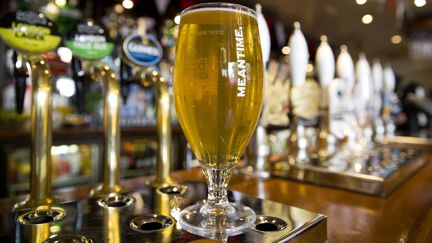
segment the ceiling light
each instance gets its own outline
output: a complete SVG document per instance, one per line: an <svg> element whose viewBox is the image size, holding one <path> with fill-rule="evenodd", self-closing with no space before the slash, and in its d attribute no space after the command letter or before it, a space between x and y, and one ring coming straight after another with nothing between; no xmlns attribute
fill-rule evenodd
<svg viewBox="0 0 432 243"><path fill-rule="evenodd" d="M129 0L123 0L122 4L125 9L129 9L133 8L134 4L133 1Z"/></svg>
<svg viewBox="0 0 432 243"><path fill-rule="evenodd" d="M366 0L356 0L356 2L358 5L362 5L366 3L368 1Z"/></svg>
<svg viewBox="0 0 432 243"><path fill-rule="evenodd" d="M367 14L362 17L362 22L365 24L370 24L373 20L373 16L369 14Z"/></svg>
<svg viewBox="0 0 432 243"><path fill-rule="evenodd" d="M399 35L394 35L391 37L391 41L393 44L397 44L401 43L402 39L403 38Z"/></svg>
<svg viewBox="0 0 432 243"><path fill-rule="evenodd" d="M284 46L281 51L283 51L281 52L285 55L288 55L289 54L291 50L289 46Z"/></svg>
<svg viewBox="0 0 432 243"><path fill-rule="evenodd" d="M414 3L416 7L422 7L426 5L426 0L414 0Z"/></svg>

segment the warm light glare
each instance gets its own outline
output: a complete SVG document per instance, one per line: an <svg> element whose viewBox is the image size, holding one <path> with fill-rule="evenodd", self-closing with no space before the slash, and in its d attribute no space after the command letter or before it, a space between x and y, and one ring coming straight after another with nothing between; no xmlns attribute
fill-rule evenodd
<svg viewBox="0 0 432 243"><path fill-rule="evenodd" d="M47 14L47 15L52 16L58 16L60 14L60 10L58 5L51 2L46 5L46 9L45 10Z"/></svg>
<svg viewBox="0 0 432 243"><path fill-rule="evenodd" d="M55 4L60 7L64 7L66 5L67 1L65 0L55 0Z"/></svg>
<svg viewBox="0 0 432 243"><path fill-rule="evenodd" d="M289 46L284 46L281 51L283 51L281 52L285 55L288 55L290 52L291 51Z"/></svg>
<svg viewBox="0 0 432 243"><path fill-rule="evenodd" d="M356 0L356 2L358 5L362 5L366 3L368 1L366 0Z"/></svg>
<svg viewBox="0 0 432 243"><path fill-rule="evenodd" d="M50 232L55 234L61 232L62 229L60 225L54 225L50 227ZM53 150L52 148L51 150Z"/></svg>
<svg viewBox="0 0 432 243"><path fill-rule="evenodd" d="M394 35L391 37L391 41L393 44L397 44L401 43L402 39L403 38L399 35Z"/></svg>
<svg viewBox="0 0 432 243"><path fill-rule="evenodd" d="M123 6L120 4L116 4L114 7L114 11L117 13L122 13L124 10Z"/></svg>
<svg viewBox="0 0 432 243"><path fill-rule="evenodd" d="M61 145L59 146L52 146L51 149L51 154L53 155L57 155L66 154L75 153L79 152L79 146L77 145ZM51 230L52 226L50 229ZM61 231L61 226L60 229ZM55 228L54 230L56 230Z"/></svg>
<svg viewBox="0 0 432 243"><path fill-rule="evenodd" d="M362 165L359 163L355 163L354 165L354 169L356 172L360 172L362 168Z"/></svg>
<svg viewBox="0 0 432 243"><path fill-rule="evenodd" d="M59 47L57 51L57 52L59 56L61 61L65 63L70 63L72 59L73 53L72 55L72 51L69 48L65 47Z"/></svg>
<svg viewBox="0 0 432 243"><path fill-rule="evenodd" d="M129 9L133 8L134 4L133 1L129 0L123 0L122 5L125 9Z"/></svg>
<svg viewBox="0 0 432 243"><path fill-rule="evenodd" d="M426 0L414 0L414 3L416 7L422 7L426 5Z"/></svg>
<svg viewBox="0 0 432 243"><path fill-rule="evenodd" d="M22 59L18 59L15 65L16 68L19 69L22 67L23 63L22 64Z"/></svg>
<svg viewBox="0 0 432 243"><path fill-rule="evenodd" d="M313 64L309 63L308 63L306 67L306 71L309 73L313 72L314 68Z"/></svg>
<svg viewBox="0 0 432 243"><path fill-rule="evenodd" d="M180 24L180 20L181 16L180 15L176 15L178 16L175 16L174 20L175 24L178 24L176 25Z"/></svg>
<svg viewBox="0 0 432 243"><path fill-rule="evenodd" d="M68 77L62 77L58 78L56 83L56 87L60 94L61 95L65 97L71 97L76 93L75 84L74 80Z"/></svg>
<svg viewBox="0 0 432 243"><path fill-rule="evenodd" d="M48 96L47 92L41 91L40 91L36 93L36 99L39 105L40 104L42 108L47 102L46 101Z"/></svg>
<svg viewBox="0 0 432 243"><path fill-rule="evenodd" d="M119 98L118 94L111 92L112 93L108 93L107 96L108 102L111 108L115 108L119 106Z"/></svg>
<svg viewBox="0 0 432 243"><path fill-rule="evenodd" d="M362 22L365 24L370 24L373 20L373 16L369 14L367 14L362 17Z"/></svg>

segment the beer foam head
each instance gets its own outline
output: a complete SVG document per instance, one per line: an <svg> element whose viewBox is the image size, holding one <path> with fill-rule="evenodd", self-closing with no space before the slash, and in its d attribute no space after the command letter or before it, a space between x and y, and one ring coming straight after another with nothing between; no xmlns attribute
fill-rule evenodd
<svg viewBox="0 0 432 243"><path fill-rule="evenodd" d="M193 6L184 10L180 15L185 16L192 13L201 12L219 11L222 12L233 12L243 14L245 14L256 19L257 19L257 16L254 10L248 8L240 5L234 4L225 4L218 8L215 4L214 6L216 7L211 7L211 4L208 4L210 6L206 7L205 5L208 5L206 4L199 4L199 5L203 5L203 7L199 7L195 8L193 7L198 6L198 5ZM228 7L222 7L226 5Z"/></svg>

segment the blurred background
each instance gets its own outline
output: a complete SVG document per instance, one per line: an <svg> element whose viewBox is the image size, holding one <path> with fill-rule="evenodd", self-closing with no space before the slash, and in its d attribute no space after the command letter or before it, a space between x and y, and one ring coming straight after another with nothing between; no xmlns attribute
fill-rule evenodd
<svg viewBox="0 0 432 243"><path fill-rule="evenodd" d="M283 151L287 145L283 130L289 128L289 104L288 91L274 96L270 90L278 90L289 82L290 75L288 39L293 31L293 21L299 21L307 41L310 55L309 78L314 78L313 62L322 35L326 35L335 55L339 54L340 45L347 45L355 62L362 51L371 63L378 58L383 65L391 65L396 75L396 93L398 97L396 120L398 134L431 138L432 106L430 99L432 92L432 2L425 0L288 0L252 1L242 0L233 2L254 8L256 3L260 3L270 34L271 53L266 76L268 91L266 91L268 107L263 118L268 131L275 130L283 133L275 135L272 151ZM187 7L204 1L190 0L1 0L0 5L0 17L9 11L29 9L44 13L56 23L61 34L65 36L71 28L83 20L91 19L102 25L107 31L109 37L116 45L115 51L102 60L118 72L120 68L121 44L125 38L141 29L157 38L163 46L164 54L162 61L155 67L172 83L171 77L180 12ZM53 71L55 92L53 100L54 109L53 126L54 130L52 151L54 162L54 187L63 187L86 183L95 183L101 179L102 123L102 97L100 84L96 82L89 83L84 94L85 104L82 110L77 110L77 91L72 68L72 53L63 43L54 51L45 54ZM28 80L24 102L24 111L21 115L15 112L14 70L13 51L1 41L0 48L0 172L0 197L20 194L28 192L30 128L31 85ZM132 86L121 108L122 144L122 178L154 174L155 152L157 147L155 97L153 90ZM192 155L172 109L174 170L191 167ZM277 82L270 77L278 76Z"/></svg>

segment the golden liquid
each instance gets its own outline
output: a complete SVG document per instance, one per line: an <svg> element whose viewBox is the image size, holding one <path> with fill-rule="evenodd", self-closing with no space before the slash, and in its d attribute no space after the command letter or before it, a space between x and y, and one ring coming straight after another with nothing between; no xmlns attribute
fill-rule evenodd
<svg viewBox="0 0 432 243"><path fill-rule="evenodd" d="M250 139L258 120L263 100L263 67L257 22L253 16L233 10L212 9L193 10L181 17L176 54L176 58L174 74L174 98L176 110L183 130L197 158L203 166L213 168L230 168L234 166ZM238 97L238 80L239 76L238 59L245 60L246 81L244 97ZM237 55L235 30L239 30L241 26L244 45L244 58Z"/></svg>

